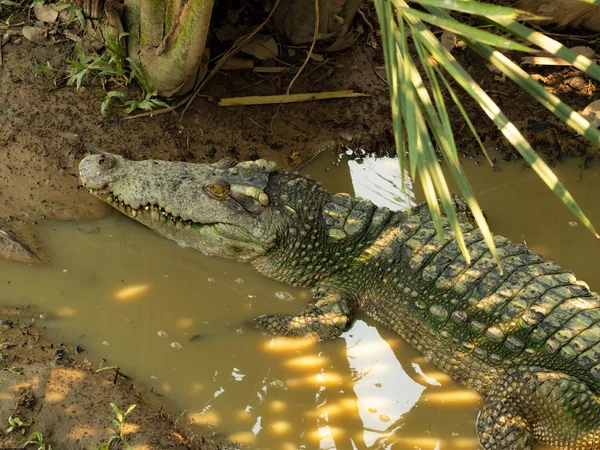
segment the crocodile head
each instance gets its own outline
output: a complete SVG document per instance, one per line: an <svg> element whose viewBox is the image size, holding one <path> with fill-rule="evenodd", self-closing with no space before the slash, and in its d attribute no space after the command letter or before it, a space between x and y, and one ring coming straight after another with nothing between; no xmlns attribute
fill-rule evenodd
<svg viewBox="0 0 600 450"><path fill-rule="evenodd" d="M162 235L176 241L182 245L195 248L209 255L226 257L246 261L250 261L268 252L275 244L276 237L274 208L270 206L270 199L265 191L270 175L277 170L274 163L262 160L234 164L231 160L222 160L214 164L197 164L149 160L143 161L132 161L114 154L94 154L83 159L79 166L81 182L92 194Z"/></svg>

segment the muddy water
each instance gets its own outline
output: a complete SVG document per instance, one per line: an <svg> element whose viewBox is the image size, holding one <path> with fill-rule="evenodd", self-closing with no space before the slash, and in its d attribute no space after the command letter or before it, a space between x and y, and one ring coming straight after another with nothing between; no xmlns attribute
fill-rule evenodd
<svg viewBox="0 0 600 450"><path fill-rule="evenodd" d="M248 449L476 449L474 426L481 399L451 380L394 335L364 318L340 339L318 344L266 337L248 327L248 320L260 314L298 312L307 300L307 293L265 278L245 265L203 255L180 247L126 218L116 215L98 222L56 224L42 231L53 262L44 267L25 267L0 260L0 301L5 304L32 306L46 317L38 319L52 334L79 345L93 364L116 365L181 413L180 423L192 422L203 425L212 432L246 444ZM595 258L600 244L559 205L532 172L514 164L503 164L498 171L466 161L466 168L494 230L516 241L526 241L531 248L573 270L596 290L600 289L600 277ZM400 182L394 160L366 161L361 165L324 154L305 170L331 190L353 193L399 209L416 202L413 193L401 194L395 188ZM596 224L600 224L600 171L580 170L573 161L556 169Z"/></svg>

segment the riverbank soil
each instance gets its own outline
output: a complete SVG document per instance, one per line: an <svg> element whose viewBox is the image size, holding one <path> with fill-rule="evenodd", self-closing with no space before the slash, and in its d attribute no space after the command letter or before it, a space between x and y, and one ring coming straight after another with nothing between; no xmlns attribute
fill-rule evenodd
<svg viewBox="0 0 600 450"><path fill-rule="evenodd" d="M118 374L111 368L94 368L86 361L73 361L77 351L69 346L48 341L40 330L32 325L38 315L31 311L0 308L0 424L0 448L21 448L34 432L39 432L44 444L63 450L97 449L106 444L112 436L120 434L113 420L117 417L111 406L111 402L123 413L132 405L136 406L125 419L124 432L125 441L137 449L173 450L196 449L202 450L233 449L234 445L218 444L188 430L176 428L177 418L170 415L126 379L126 375ZM117 438L110 448L116 449L125 447L122 441ZM6 432L12 424L13 430Z"/></svg>
<svg viewBox="0 0 600 450"><path fill-rule="evenodd" d="M108 79L84 79L80 89L67 85L67 67L74 58L73 49L84 33L76 20L39 24L27 2L19 6L2 6L0 21L0 256L23 263L43 263L48 256L36 238L36 229L44 219L79 220L104 217L111 209L80 188L77 175L78 163L86 153L86 145L136 159L157 159L205 162L227 157L241 159L269 158L287 168L299 168L327 147L341 150L346 146L379 154L391 151L393 143L388 92L378 26L372 11L365 5L354 26L358 36L352 47L340 52L326 53L318 46L294 85L292 93L352 90L369 95L362 97L279 105L220 107L217 102L223 97L283 94L307 55L304 48L292 48L279 41L280 55L275 65L290 69L280 73L259 73L249 70L220 71L182 115L181 111L126 121L122 109L112 105L104 118L99 109L108 89L118 89L132 99L139 94L135 89L116 86ZM144 448L183 449L200 443L182 437L159 408L148 404L137 390L120 380L114 384L114 370L96 374L90 366L69 361L70 353L44 340L37 329L23 325L22 319L7 317L0 329L0 397L0 421L6 430L9 417L19 417L26 426L22 435L18 426L3 438L5 446L19 446L35 429L62 450L107 442L113 432L111 402L123 411L131 404L138 405L128 418L127 440ZM495 74L471 52L457 47L452 52L552 165L567 156L579 157L583 166L592 165L598 151L508 81ZM547 88L580 112L598 96L598 83L574 69L562 66L526 66ZM471 100L463 100L484 143L509 159L519 158L492 123ZM467 158L481 158L480 151L458 112L451 114L459 148ZM600 40L589 40L581 30L562 30L551 35L570 47L587 46L600 55ZM23 36L31 25L43 30L36 43Z"/></svg>

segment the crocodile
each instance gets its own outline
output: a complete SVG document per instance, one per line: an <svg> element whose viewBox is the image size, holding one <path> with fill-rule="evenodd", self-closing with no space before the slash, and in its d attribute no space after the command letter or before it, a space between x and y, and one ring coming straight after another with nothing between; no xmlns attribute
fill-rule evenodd
<svg viewBox="0 0 600 450"><path fill-rule="evenodd" d="M312 290L312 301L296 315L259 316L255 322L267 332L322 340L335 338L349 328L357 311L361 311L392 330L423 353L427 359L484 398L484 405L476 424L481 448L491 450L527 450L538 443L557 448L580 450L600 449L600 297L570 272L502 236L493 236L503 270L498 267L480 232L466 217L460 223L472 262L467 263L446 220L442 221L443 233L438 236L427 207L423 205L398 213L344 193L331 194L307 177L278 168L275 163L262 160L235 163L228 158L211 164L156 161L133 161L109 153L86 156L80 163L81 182L92 194L161 235L210 255L248 262L267 277ZM458 208L465 208L464 201L454 200Z"/></svg>

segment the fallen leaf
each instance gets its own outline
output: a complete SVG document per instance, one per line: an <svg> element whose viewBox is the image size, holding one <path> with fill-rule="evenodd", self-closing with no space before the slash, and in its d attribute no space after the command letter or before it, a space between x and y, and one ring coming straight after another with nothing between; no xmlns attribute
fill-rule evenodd
<svg viewBox="0 0 600 450"><path fill-rule="evenodd" d="M589 121L592 127L599 128L600 126L600 100L596 100L588 105L580 114Z"/></svg>
<svg viewBox="0 0 600 450"><path fill-rule="evenodd" d="M456 37L455 33L445 30L442 34L440 40L441 43L443 47L445 47L450 53L456 46Z"/></svg>
<svg viewBox="0 0 600 450"><path fill-rule="evenodd" d="M222 42L227 42L232 41L239 36L240 33L239 28L227 23L214 30L214 32L218 39Z"/></svg>
<svg viewBox="0 0 600 450"><path fill-rule="evenodd" d="M311 54L310 52L310 58L317 62L323 62L325 58L320 54L312 52ZM309 53L307 52L306 52L307 54Z"/></svg>
<svg viewBox="0 0 600 450"><path fill-rule="evenodd" d="M41 21L47 23L54 23L58 17L59 11L54 7L56 5L39 2L34 3L34 13L37 18Z"/></svg>
<svg viewBox="0 0 600 450"><path fill-rule="evenodd" d="M598 56L592 48L585 46L575 46L577 47L573 47L570 49L590 59L594 59L598 58Z"/></svg>
<svg viewBox="0 0 600 450"><path fill-rule="evenodd" d="M526 56L522 58L522 64L540 65L559 66L568 66L572 64L559 57L554 56L550 53L541 53L536 56ZM600 61L599 55L594 52L594 50L589 47L583 46L577 46L570 49L596 62Z"/></svg>
<svg viewBox="0 0 600 450"><path fill-rule="evenodd" d="M22 30L23 36L30 41L35 42L33 43L41 44L45 43L46 39L45 35L44 30L36 27L30 26L24 26Z"/></svg>
<svg viewBox="0 0 600 450"><path fill-rule="evenodd" d="M235 58L231 58L225 62L221 68L223 70L252 70L254 67L254 62L249 59Z"/></svg>
<svg viewBox="0 0 600 450"><path fill-rule="evenodd" d="M244 46L241 50L243 52L251 55L261 60L265 60L273 58L278 56L278 46L276 42L273 37L262 35L258 35Z"/></svg>
<svg viewBox="0 0 600 450"><path fill-rule="evenodd" d="M490 63L486 64L487 69L492 73L496 74L500 74L502 73L500 69L498 69L493 63Z"/></svg>

